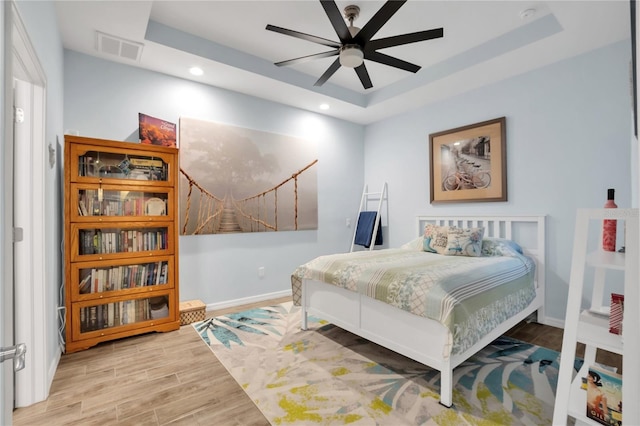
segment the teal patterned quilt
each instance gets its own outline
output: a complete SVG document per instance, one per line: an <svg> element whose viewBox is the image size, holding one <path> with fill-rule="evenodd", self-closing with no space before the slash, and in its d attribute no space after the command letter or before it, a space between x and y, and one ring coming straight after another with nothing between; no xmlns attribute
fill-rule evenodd
<svg viewBox="0 0 640 426"><path fill-rule="evenodd" d="M422 316L439 322L449 329L452 339L452 354L463 352L502 322L524 309L535 299L536 293L534 281L535 264L531 258L510 249L506 254L480 257L448 256L405 248L398 248L327 255L319 257L298 267L291 276L294 304L300 305L302 280L307 279L320 281L362 294L416 315Z"/></svg>

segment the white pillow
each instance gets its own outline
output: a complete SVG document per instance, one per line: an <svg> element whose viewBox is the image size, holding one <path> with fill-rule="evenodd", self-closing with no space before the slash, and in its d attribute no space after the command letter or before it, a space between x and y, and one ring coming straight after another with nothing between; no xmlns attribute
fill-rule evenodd
<svg viewBox="0 0 640 426"><path fill-rule="evenodd" d="M415 251L423 251L423 245L424 237L421 236L404 244L399 248Z"/></svg>

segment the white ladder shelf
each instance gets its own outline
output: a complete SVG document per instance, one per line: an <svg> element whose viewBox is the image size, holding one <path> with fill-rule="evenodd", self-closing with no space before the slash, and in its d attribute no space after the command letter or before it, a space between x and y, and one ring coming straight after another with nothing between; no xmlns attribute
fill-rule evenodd
<svg viewBox="0 0 640 426"><path fill-rule="evenodd" d="M573 253L561 357L553 418L553 425L566 425L568 416L574 418L577 424L600 425L586 416L586 390L581 388L581 379L587 375L588 368L595 363L597 349L601 349L622 355L622 425L640 425L640 363L637 358L640 353L639 267L640 260L638 246L639 235L638 209L579 209L576 218ZM624 282L625 308L621 335L609 333L609 317L600 313L607 311L601 302L606 299L604 291L606 272L613 270L624 270ZM590 224L597 223L596 227L600 232L603 219L618 220L618 226L625 226L625 253L605 252L600 248L588 253L588 240ZM586 267L593 268L594 283L591 298L591 307L585 310L582 305ZM584 364L578 373L574 375L574 366L577 341L585 344Z"/></svg>

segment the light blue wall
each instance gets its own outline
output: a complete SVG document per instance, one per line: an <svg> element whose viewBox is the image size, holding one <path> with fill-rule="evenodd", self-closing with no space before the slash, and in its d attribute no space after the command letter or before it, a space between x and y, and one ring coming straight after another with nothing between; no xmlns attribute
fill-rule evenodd
<svg viewBox="0 0 640 426"><path fill-rule="evenodd" d="M547 316L564 321L574 229L575 212L578 207L602 207L606 198L607 188L616 188L616 201L619 207L631 207L631 162L637 167L636 157L631 157L631 105L629 80L630 42L621 42L502 82L478 89L455 98L370 125L366 128L365 157L365 182L376 186L386 180L389 184L389 245L397 246L413 238L416 232L415 215L422 214L468 213L505 214L547 214ZM429 205L429 134L506 115L508 201L497 203L472 203Z"/></svg>
<svg viewBox="0 0 640 426"><path fill-rule="evenodd" d="M207 304L226 303L290 290L290 275L297 266L321 254L349 250L353 230L346 227L346 217L354 223L362 191L364 171L364 130L362 126L241 94L98 59L71 51L65 51L65 129L77 131L83 136L117 140L138 141L138 112L178 123L180 116L191 117L311 140L317 144L318 160L318 193L319 221L318 230L268 233L190 236L180 237L180 300L200 299ZM265 277L260 279L257 272L260 265L265 267Z"/></svg>

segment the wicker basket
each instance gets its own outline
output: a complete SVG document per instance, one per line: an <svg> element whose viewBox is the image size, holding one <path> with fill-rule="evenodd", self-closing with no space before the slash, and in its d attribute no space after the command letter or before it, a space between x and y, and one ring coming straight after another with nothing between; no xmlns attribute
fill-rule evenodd
<svg viewBox="0 0 640 426"><path fill-rule="evenodd" d="M193 323L193 322L202 321L205 319L205 312L206 308L204 303L199 300L192 300L190 301L180 302L179 306L180 314L180 324L185 325Z"/></svg>

